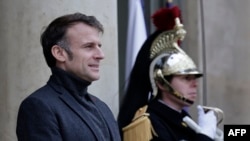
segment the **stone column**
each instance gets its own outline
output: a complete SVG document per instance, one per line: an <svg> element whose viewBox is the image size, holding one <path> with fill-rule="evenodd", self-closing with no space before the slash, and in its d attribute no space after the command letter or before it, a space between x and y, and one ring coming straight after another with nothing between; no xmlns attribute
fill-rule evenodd
<svg viewBox="0 0 250 141"><path fill-rule="evenodd" d="M115 116L117 115L118 111L118 59L117 36L117 2L109 0L102 1L96 0L76 0L72 1L64 0L41 0L0 0L0 40L1 44L0 51L0 76L1 80L0 87L0 141L12 141L17 140L15 131L17 114L19 106L22 100L35 90L45 84L51 73L45 62L42 52L42 48L39 41L40 35L44 27L49 24L50 21L57 17L68 13L81 12L86 14L95 16L103 23L105 30L103 38L103 49L105 53L105 59L102 63L101 72L101 79L93 83L88 91L106 102L112 110Z"/></svg>

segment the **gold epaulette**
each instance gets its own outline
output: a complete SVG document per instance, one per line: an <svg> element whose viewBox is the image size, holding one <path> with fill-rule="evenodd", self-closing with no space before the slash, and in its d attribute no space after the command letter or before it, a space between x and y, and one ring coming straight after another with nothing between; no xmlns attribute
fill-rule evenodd
<svg viewBox="0 0 250 141"><path fill-rule="evenodd" d="M137 110L135 115L131 123L122 129L123 131L123 141L149 141L153 138L153 134L155 136L157 136L157 135L152 126L151 122L149 118L149 113L146 113L147 108L148 106L146 105Z"/></svg>

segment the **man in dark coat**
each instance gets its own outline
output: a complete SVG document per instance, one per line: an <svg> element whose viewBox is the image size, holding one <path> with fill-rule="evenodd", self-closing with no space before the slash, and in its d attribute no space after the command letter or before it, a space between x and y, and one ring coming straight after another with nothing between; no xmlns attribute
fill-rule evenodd
<svg viewBox="0 0 250 141"><path fill-rule="evenodd" d="M65 15L58 18L51 22L41 36L41 42L45 58L48 65L51 68L52 74L46 85L36 91L29 96L21 103L18 114L16 133L19 141L103 141L120 141L120 136L117 124L113 114L106 104L96 97L88 93L88 86L94 81L99 79L99 69L100 61L105 58L101 48L100 33L103 33L103 27L95 17L77 13L73 14Z"/></svg>

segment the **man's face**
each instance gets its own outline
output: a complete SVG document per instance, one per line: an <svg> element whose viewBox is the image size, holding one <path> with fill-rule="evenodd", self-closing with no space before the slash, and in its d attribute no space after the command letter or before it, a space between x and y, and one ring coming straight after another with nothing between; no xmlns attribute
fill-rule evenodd
<svg viewBox="0 0 250 141"><path fill-rule="evenodd" d="M64 70L70 72L83 79L90 82L94 81L99 79L100 75L99 74L100 60L104 59L104 54L101 48L100 34L98 30L83 23L78 23L68 28L68 29L66 33L66 37L68 41L70 49L72 53L72 57L71 59L68 55L65 61L63 66Z"/></svg>
<svg viewBox="0 0 250 141"><path fill-rule="evenodd" d="M195 101L197 96L197 85L198 87L197 77L194 75L178 75L174 76L171 82L172 87L186 98L192 101Z"/></svg>

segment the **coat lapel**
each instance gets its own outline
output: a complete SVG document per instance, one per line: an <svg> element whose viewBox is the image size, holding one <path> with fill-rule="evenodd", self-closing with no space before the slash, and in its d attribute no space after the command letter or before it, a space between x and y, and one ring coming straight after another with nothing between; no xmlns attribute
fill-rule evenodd
<svg viewBox="0 0 250 141"><path fill-rule="evenodd" d="M113 138L111 139L119 139L120 138L119 134L120 135L117 123L113 116L113 114L106 105L96 98L97 97L92 96L91 98L93 102L100 111L101 116L105 117L103 118L106 123L106 125L107 125L110 132L111 137Z"/></svg>
<svg viewBox="0 0 250 141"><path fill-rule="evenodd" d="M52 86L54 90L58 92L59 96L60 99L76 113L82 120L89 128L98 141L102 141L101 137L95 131L95 126L92 121L88 114L84 111L81 107L80 101L78 101L62 87L58 85L54 84L50 80L49 85ZM112 139L116 139L120 140L120 135L117 123L115 121L114 117L110 117L114 114L110 111L109 111L108 107L95 97L91 97L92 100L97 107L100 111L100 114L105 118L103 118L106 123L107 123L106 125L108 126L110 133Z"/></svg>
<svg viewBox="0 0 250 141"><path fill-rule="evenodd" d="M65 104L70 107L70 109L76 113L83 121L89 128L95 136L97 139L97 140L101 141L100 137L99 136L95 131L93 122L91 122L91 119L87 113L82 109L80 103L70 94L66 92L68 91L62 91L60 88L59 92L60 90L61 95L59 96L62 101L64 101Z"/></svg>

